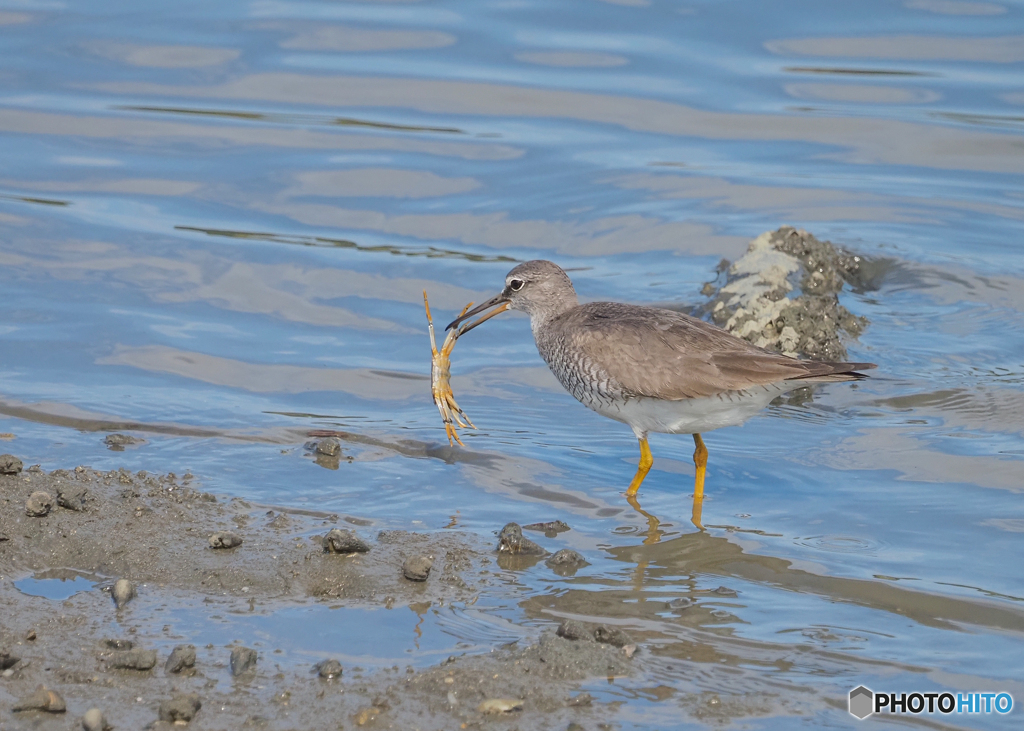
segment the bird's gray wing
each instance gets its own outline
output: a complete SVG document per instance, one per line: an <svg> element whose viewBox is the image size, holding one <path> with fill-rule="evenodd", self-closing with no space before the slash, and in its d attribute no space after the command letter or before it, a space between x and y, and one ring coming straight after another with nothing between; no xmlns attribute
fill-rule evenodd
<svg viewBox="0 0 1024 731"><path fill-rule="evenodd" d="M563 334L585 359L600 366L609 379L630 395L654 397L671 400L705 397L788 380L840 375L871 364L831 363L799 360L759 348L709 323L674 311L614 303L592 303L578 308L572 313L575 322L563 329Z"/></svg>

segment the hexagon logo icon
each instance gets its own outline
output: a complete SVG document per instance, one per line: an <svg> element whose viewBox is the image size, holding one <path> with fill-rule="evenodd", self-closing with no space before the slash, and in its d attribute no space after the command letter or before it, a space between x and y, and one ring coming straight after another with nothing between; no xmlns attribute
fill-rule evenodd
<svg viewBox="0 0 1024 731"><path fill-rule="evenodd" d="M860 720L864 720L873 713L873 691L862 685L850 691L849 696L849 713Z"/></svg>

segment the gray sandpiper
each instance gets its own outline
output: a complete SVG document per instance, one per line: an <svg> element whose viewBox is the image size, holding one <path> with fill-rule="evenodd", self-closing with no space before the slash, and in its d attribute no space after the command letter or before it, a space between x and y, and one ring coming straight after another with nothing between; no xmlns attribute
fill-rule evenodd
<svg viewBox="0 0 1024 731"><path fill-rule="evenodd" d="M602 415L629 424L640 444L639 466L625 494L632 502L653 462L647 439L649 432L692 434L695 444L694 461L696 468L692 521L699 526L708 453L700 433L745 422L777 396L811 383L860 380L866 376L856 371L877 367L871 363L844 363L801 360L760 348L702 320L670 310L612 302L580 303L568 275L556 264L541 259L519 264L507 274L502 292L453 320L447 330L480 313L493 310L488 317L510 308L528 313L537 349L563 387L584 405Z"/></svg>

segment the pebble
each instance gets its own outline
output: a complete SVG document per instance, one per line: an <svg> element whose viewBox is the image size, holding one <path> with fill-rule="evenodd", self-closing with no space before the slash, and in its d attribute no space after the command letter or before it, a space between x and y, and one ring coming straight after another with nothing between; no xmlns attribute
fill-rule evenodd
<svg viewBox="0 0 1024 731"><path fill-rule="evenodd" d="M169 656L165 664L165 672L169 674L176 674L187 668L194 668L196 661L196 651L194 645L188 644L175 646Z"/></svg>
<svg viewBox="0 0 1024 731"><path fill-rule="evenodd" d="M334 437L329 437L317 441L315 449L316 453L327 456L338 456L341 451L340 441Z"/></svg>
<svg viewBox="0 0 1024 731"><path fill-rule="evenodd" d="M128 580L121 578L116 581L112 589L111 594L117 609L121 609L129 602L136 597L136 589L134 584Z"/></svg>
<svg viewBox="0 0 1024 731"><path fill-rule="evenodd" d="M556 631L557 635L565 639L575 641L588 641L593 640L593 636L582 623L574 620L564 620Z"/></svg>
<svg viewBox="0 0 1024 731"><path fill-rule="evenodd" d="M84 731L104 731L109 728L101 710L97 708L93 708L86 711L82 718L82 727Z"/></svg>
<svg viewBox="0 0 1024 731"><path fill-rule="evenodd" d="M256 651L250 648L242 647L236 647L232 649L230 657L230 668L232 676L237 677L249 671L254 670L257 662L258 656Z"/></svg>
<svg viewBox="0 0 1024 731"><path fill-rule="evenodd" d="M365 553L370 551L370 546L352 531L345 529L334 528L325 535L322 540L322 544L325 552L330 553L346 554L355 553Z"/></svg>
<svg viewBox="0 0 1024 731"><path fill-rule="evenodd" d="M58 488L56 501L58 506L75 511L85 511L85 501L89 491L84 486L74 485L67 485Z"/></svg>
<svg viewBox="0 0 1024 731"><path fill-rule="evenodd" d="M0 474L16 475L22 471L23 465L22 461L16 457L10 454L0 455Z"/></svg>
<svg viewBox="0 0 1024 731"><path fill-rule="evenodd" d="M600 624L594 631L594 639L598 642L612 645L616 647L624 647L627 645L632 644L632 640L626 632L614 627L610 628Z"/></svg>
<svg viewBox="0 0 1024 731"><path fill-rule="evenodd" d="M426 581L434 562L433 556L425 555L417 555L409 558L404 562L403 571L405 578L411 581L421 582Z"/></svg>
<svg viewBox="0 0 1024 731"><path fill-rule="evenodd" d="M106 661L108 666L115 669L120 669L144 671L148 671L155 667L157 660L157 654L156 650L147 650L139 648L134 648L129 650L115 652L106 657Z"/></svg>
<svg viewBox="0 0 1024 731"><path fill-rule="evenodd" d="M319 677L326 679L331 679L342 676L343 670L340 662L334 659L329 659L321 662L315 666L318 673Z"/></svg>
<svg viewBox="0 0 1024 731"><path fill-rule="evenodd" d="M209 544L212 549L229 549L237 547L243 543L242 538L233 532L227 531L214 533L209 539Z"/></svg>
<svg viewBox="0 0 1024 731"><path fill-rule="evenodd" d="M517 523L511 522L504 526L500 532L497 548L499 552L522 555L535 555L540 556L547 555L547 551L531 540L523 536L521 527Z"/></svg>
<svg viewBox="0 0 1024 731"><path fill-rule="evenodd" d="M41 491L37 491L32 493L25 503L25 511L28 516L33 517L42 517L47 515L53 507L53 498L47 492Z"/></svg>
<svg viewBox="0 0 1024 731"><path fill-rule="evenodd" d="M35 692L20 701L12 707L12 711L17 712L37 710L52 713L62 713L66 712L66 704L63 698L55 691L47 689L45 686L40 685Z"/></svg>
<svg viewBox="0 0 1024 731"><path fill-rule="evenodd" d="M529 530L543 532L548 537L554 537L559 533L570 530L570 526L561 520L529 524L522 527L523 530Z"/></svg>
<svg viewBox="0 0 1024 731"><path fill-rule="evenodd" d="M507 699L495 698L485 700L479 704L477 710L482 713L487 714L493 714L508 713L523 709L523 701L515 699Z"/></svg>
<svg viewBox="0 0 1024 731"><path fill-rule="evenodd" d="M160 720L176 724L191 722L202 706L200 698L195 694L179 694L161 702L159 706L158 713Z"/></svg>

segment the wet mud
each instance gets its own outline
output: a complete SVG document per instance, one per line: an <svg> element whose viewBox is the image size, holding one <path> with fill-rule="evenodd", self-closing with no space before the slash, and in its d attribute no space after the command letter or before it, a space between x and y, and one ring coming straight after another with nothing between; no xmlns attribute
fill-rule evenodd
<svg viewBox="0 0 1024 731"><path fill-rule="evenodd" d="M302 664L281 657L271 637L259 647L242 646L226 628L222 641L202 644L166 622L175 607L209 607L210 615L330 603L345 622L344 608L383 608L471 603L486 589L500 589L496 544L467 533L422 534L396 530L377 531L357 516L266 506L205 493L190 477L79 468L48 472L4 456L5 473L0 475L0 616L0 728L178 728L190 724L206 729L267 728L331 728L445 729L486 727L503 718L523 728L595 726L609 711L580 690L583 680L630 676L637 645L613 627L587 628L585 639L561 637L553 629L532 633L530 640L493 646L491 652L454 656L434 666L363 670L330 658ZM87 579L92 588L61 600L23 593L14 582L25 579Z"/></svg>

